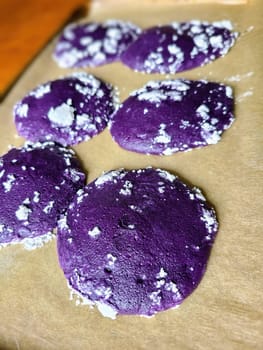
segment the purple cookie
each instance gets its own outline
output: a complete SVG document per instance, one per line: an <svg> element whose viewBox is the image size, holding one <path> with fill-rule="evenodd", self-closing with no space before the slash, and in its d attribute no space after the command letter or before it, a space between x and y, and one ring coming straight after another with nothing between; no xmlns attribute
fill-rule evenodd
<svg viewBox="0 0 263 350"><path fill-rule="evenodd" d="M125 50L121 56L121 61L132 69L137 71L149 73L175 73L201 66L210 62L219 57L224 56L235 43L238 33L232 31L232 24L228 21L222 21L210 23L193 20L194 21L178 23L176 22L163 26L158 26L147 29Z"/></svg>
<svg viewBox="0 0 263 350"><path fill-rule="evenodd" d="M6 154L0 158L0 196L1 200L0 213L0 245L4 246L11 243L23 243L29 248L40 246L45 242L53 238L52 230L55 228L60 214L65 210L75 194L84 184L85 180L85 176L73 151L64 148L51 142L33 144L27 143L24 147L19 149L13 148Z"/></svg>
<svg viewBox="0 0 263 350"><path fill-rule="evenodd" d="M114 140L125 149L136 152L150 154L158 154L168 155L180 151L186 151L195 148L217 143L220 139L220 136L225 129L229 128L234 119L232 111L233 105L232 89L228 86L216 83L204 81L174 80L169 80L165 81L152 81L148 83L142 88L134 92L130 96L111 117L110 130Z"/></svg>
<svg viewBox="0 0 263 350"><path fill-rule="evenodd" d="M14 115L16 127L19 134L32 142L50 140L57 142L63 145L73 145L89 139L101 132L107 125L109 117L115 109L116 99L114 88L109 84L105 83L92 75L82 72L78 72L66 77L48 82L36 88L15 105L14 110Z"/></svg>
<svg viewBox="0 0 263 350"><path fill-rule="evenodd" d="M72 24L66 27L58 41L53 56L58 65L63 68L97 66L113 62L119 60L121 53L137 38L141 31L138 27L131 23L117 20L109 20L103 23L96 23L96 22L76 24Z"/></svg>
<svg viewBox="0 0 263 350"><path fill-rule="evenodd" d="M129 171L121 170L108 172L78 192L67 212L58 223L58 250L59 260L70 288L80 296L85 304L96 305L104 316L115 318L116 314L136 314L144 316L151 316L157 312L178 306L196 288L204 273L210 252L218 227L214 210L207 203L199 189L188 187L172 174L160 169L146 168L147 169Z"/></svg>

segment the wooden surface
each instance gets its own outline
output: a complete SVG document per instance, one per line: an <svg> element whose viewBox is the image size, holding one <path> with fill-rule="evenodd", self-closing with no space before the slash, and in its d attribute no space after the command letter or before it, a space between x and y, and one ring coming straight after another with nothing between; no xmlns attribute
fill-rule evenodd
<svg viewBox="0 0 263 350"><path fill-rule="evenodd" d="M121 167L138 168L150 165L161 167L175 173L201 189L216 209L220 224L220 228L209 262L207 272L195 292L177 309L164 312L151 319L126 316L113 321L102 317L96 309L91 310L86 306L77 306L70 300L66 282L57 262L55 241L36 251L26 251L19 245L0 250L0 350L107 350L171 350L263 350L262 297L263 284L262 267L262 172L263 168L262 119L262 1L258 0L243 6L206 5L152 6L142 8L132 3L122 6L98 5L92 8L88 16L88 20L103 20L107 18L119 18L130 20L144 27L159 23L194 19L209 20L230 19L241 34L238 41L229 54L206 66L171 76L175 78L204 79L230 84L235 90L235 110L236 120L217 145L164 157L139 155L120 149L112 140L107 129L92 140L74 147L86 168L89 183L103 171ZM66 74L71 71L59 69L50 57L55 45L55 40L43 51L17 83L0 108L0 154L7 152L9 145L22 145L23 139L17 136L12 119L12 105L37 84ZM119 63L87 70L119 87L121 101L134 89L140 87L149 80L163 78L158 75L147 75L133 72Z"/></svg>
<svg viewBox="0 0 263 350"><path fill-rule="evenodd" d="M43 47L58 31L73 14L88 1L82 0L72 0L68 1L62 0L0 0L0 64L1 69L0 90L0 99L23 70L32 60L35 56Z"/></svg>

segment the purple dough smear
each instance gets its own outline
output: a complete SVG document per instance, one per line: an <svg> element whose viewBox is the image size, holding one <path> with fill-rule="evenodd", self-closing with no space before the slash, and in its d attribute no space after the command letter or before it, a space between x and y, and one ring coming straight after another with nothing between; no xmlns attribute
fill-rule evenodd
<svg viewBox="0 0 263 350"><path fill-rule="evenodd" d="M85 176L73 151L64 148L51 142L33 144L28 143L23 147L18 149L14 148L0 158L0 196L1 200L0 213L0 244L2 246L13 243L24 243L27 247L32 248L39 246L53 237L52 231L56 226L59 217L65 210L78 190L85 185Z"/></svg>
<svg viewBox="0 0 263 350"><path fill-rule="evenodd" d="M98 66L119 60L121 53L137 38L141 31L139 28L132 23L118 20L109 20L103 23L92 22L90 23L72 24L66 27L58 41L53 56L58 65L63 68L82 67L87 67Z"/></svg>
<svg viewBox="0 0 263 350"><path fill-rule="evenodd" d="M40 85L31 92L15 105L14 110L14 117L17 130L20 135L33 142L49 140L61 143L63 146L76 144L91 138L104 130L107 125L110 116L115 109L117 100L114 88L92 75L84 72L77 72L64 78L59 79Z"/></svg>
<svg viewBox="0 0 263 350"><path fill-rule="evenodd" d="M192 81L180 79L182 80L151 81L142 88L134 92L127 98L116 112L112 115L110 123L110 131L114 140L123 148L131 151L148 154L165 155L169 155L179 151L187 151L195 148L217 143L220 139L223 131L230 127L234 119L233 112L233 93L231 87L216 83L204 81Z"/></svg>
<svg viewBox="0 0 263 350"><path fill-rule="evenodd" d="M225 20L211 23L195 20L181 23L174 22L169 25L161 26L156 26L145 30L121 55L121 61L130 68L137 71L149 73L174 73L183 71L204 65L226 54L234 44L239 34L232 31L232 26L231 22Z"/></svg>
<svg viewBox="0 0 263 350"><path fill-rule="evenodd" d="M158 312L178 306L197 286L205 271L210 252L218 227L215 212L207 203L199 188L190 188L175 176L161 169L146 168L132 171L119 170L108 172L78 192L65 215L59 220L57 241L59 260L70 288L80 296L85 304L96 305L101 313L106 317L115 318L116 314L129 314L151 316Z"/></svg>

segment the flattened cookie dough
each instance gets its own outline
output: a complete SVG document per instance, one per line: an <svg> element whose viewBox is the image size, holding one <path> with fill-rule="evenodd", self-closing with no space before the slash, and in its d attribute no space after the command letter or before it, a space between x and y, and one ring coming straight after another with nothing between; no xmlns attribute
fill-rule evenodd
<svg viewBox="0 0 263 350"><path fill-rule="evenodd" d="M121 55L121 61L133 70L148 73L175 73L191 69L208 63L226 54L235 43L238 33L232 31L232 26L231 22L225 20L211 23L195 20L181 23L174 22L168 25L160 26L156 26L145 30Z"/></svg>
<svg viewBox="0 0 263 350"><path fill-rule="evenodd" d="M218 227L214 210L208 204L198 188L190 188L173 175L163 170L150 168L129 171L121 170L108 172L78 192L66 213L59 222L57 243L59 260L70 288L84 299L85 304L96 305L104 316L115 318L116 314L131 314L150 316L160 311L178 306L197 286L205 271L208 258Z"/></svg>
<svg viewBox="0 0 263 350"><path fill-rule="evenodd" d="M84 72L78 72L63 78L59 79L40 85L31 92L15 105L14 110L14 117L17 130L20 135L33 142L51 140L59 143L63 145L73 145L89 139L101 132L107 125L109 117L115 109L116 105L116 92L113 87L92 75Z"/></svg>
<svg viewBox="0 0 263 350"><path fill-rule="evenodd" d="M142 88L132 93L123 103L120 107L113 115L110 124L110 131L115 141L123 148L131 151L148 154L167 155L180 151L186 151L195 148L217 143L219 141L224 130L230 127L234 119L233 112L233 95L231 87L216 83L204 81L192 81L180 79L182 80L151 81Z"/></svg>
<svg viewBox="0 0 263 350"><path fill-rule="evenodd" d="M72 198L79 189L84 186L85 176L73 151L64 148L51 142L32 144L28 143L23 147L18 149L14 148L0 158L0 196L1 200L0 213L0 244L2 246L13 243L23 243L29 248L40 246L46 241L50 240L53 236L52 231L56 226L59 216L67 207Z"/></svg>
<svg viewBox="0 0 263 350"><path fill-rule="evenodd" d="M93 22L89 23L71 24L65 28L57 43L53 56L58 65L63 68L82 67L87 67L98 66L119 60L121 53L137 38L141 31L141 29L133 24L132 23L118 20L108 20L102 23Z"/></svg>

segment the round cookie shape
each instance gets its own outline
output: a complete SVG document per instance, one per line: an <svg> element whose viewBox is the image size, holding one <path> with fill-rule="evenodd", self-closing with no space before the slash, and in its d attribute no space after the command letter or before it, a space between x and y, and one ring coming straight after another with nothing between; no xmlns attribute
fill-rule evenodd
<svg viewBox="0 0 263 350"><path fill-rule="evenodd" d="M17 130L20 135L33 142L50 140L64 145L73 145L89 139L104 130L107 125L109 117L115 109L116 101L116 95L113 87L92 75L84 72L76 72L69 76L45 83L39 86L33 90L14 106L14 117Z"/></svg>
<svg viewBox="0 0 263 350"><path fill-rule="evenodd" d="M74 152L51 142L31 144L27 142L23 148L14 148L0 158L0 195L1 199L0 214L0 244L2 246L13 243L23 243L29 248L40 246L45 242L53 238L52 230L56 227L57 221L60 215L67 207L75 194L85 184L85 176L81 169L79 162L75 156Z"/></svg>
<svg viewBox="0 0 263 350"><path fill-rule="evenodd" d="M96 305L101 313L106 317L115 318L117 314L135 314L149 317L160 311L178 306L197 286L205 271L212 244L218 228L215 212L207 203L201 192L196 188L190 188L173 175L163 170L150 168L130 171L120 170L108 172L78 192L65 215L59 220L57 241L59 260L70 288L83 299L84 304Z"/></svg>
<svg viewBox="0 0 263 350"><path fill-rule="evenodd" d="M211 23L195 20L181 23L175 22L168 25L160 26L156 26L145 30L121 55L121 61L133 70L148 73L174 73L187 70L204 65L226 54L235 43L238 33L232 31L232 24L228 21L220 21Z"/></svg>
<svg viewBox="0 0 263 350"><path fill-rule="evenodd" d="M54 51L53 57L59 66L63 68L82 67L95 67L119 60L121 53L137 38L141 31L141 29L133 24L132 23L118 20L108 20L102 23L93 22L89 23L79 23L71 24L65 28L59 39Z"/></svg>
<svg viewBox="0 0 263 350"><path fill-rule="evenodd" d="M187 151L195 148L217 143L220 139L221 135L225 129L229 128L234 119L233 112L233 95L231 87L212 82L203 81L193 81L180 79L178 80L150 81L142 88L134 92L127 98L116 112L112 115L110 123L110 131L114 140L123 148L127 150L146 154L169 155L179 151Z"/></svg>

